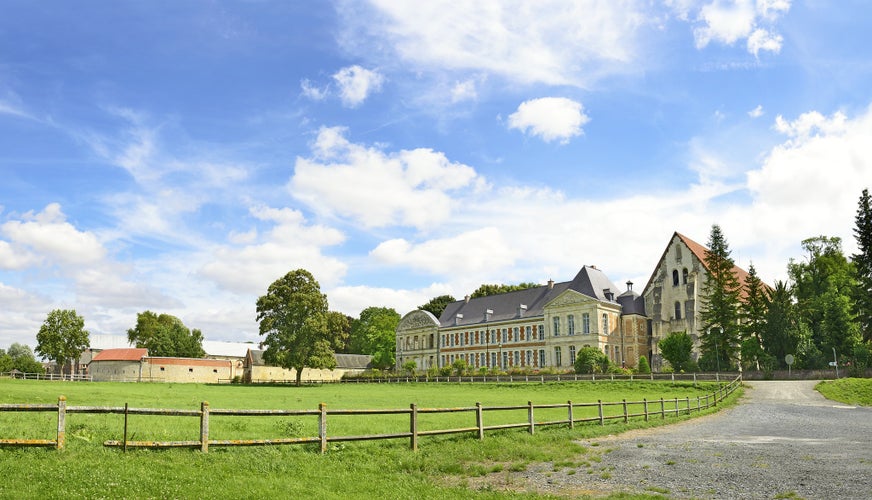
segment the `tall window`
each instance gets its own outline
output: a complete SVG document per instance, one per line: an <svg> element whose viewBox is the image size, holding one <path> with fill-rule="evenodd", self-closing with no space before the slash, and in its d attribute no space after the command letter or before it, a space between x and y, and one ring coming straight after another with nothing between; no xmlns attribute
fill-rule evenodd
<svg viewBox="0 0 872 500"><path fill-rule="evenodd" d="M673 270L672 274L673 282L673 286L678 286L679 284L679 275L678 270Z"/></svg>
<svg viewBox="0 0 872 500"><path fill-rule="evenodd" d="M526 366L528 366L528 367L533 365L533 351L527 349L526 354Z"/></svg>
<svg viewBox="0 0 872 500"><path fill-rule="evenodd" d="M544 325L538 325L538 334L539 340L544 340Z"/></svg>
<svg viewBox="0 0 872 500"><path fill-rule="evenodd" d="M570 346L569 349L570 364L574 366L576 355L576 350L575 346Z"/></svg>
<svg viewBox="0 0 872 500"><path fill-rule="evenodd" d="M603 333L604 335L608 335L610 330L609 329L609 321L608 314L604 313L602 315L602 321Z"/></svg>
<svg viewBox="0 0 872 500"><path fill-rule="evenodd" d="M507 330L508 329L504 328L502 330L502 343L506 343L508 341L508 337Z"/></svg>
<svg viewBox="0 0 872 500"><path fill-rule="evenodd" d="M677 319L681 319L681 306L680 302L676 301L674 304L674 318Z"/></svg>
<svg viewBox="0 0 872 500"><path fill-rule="evenodd" d="M519 351L514 351L514 365L512 366L520 366L520 355Z"/></svg>
<svg viewBox="0 0 872 500"><path fill-rule="evenodd" d="M561 347L556 347L554 348L555 358L555 366L562 366L561 349Z"/></svg>
<svg viewBox="0 0 872 500"><path fill-rule="evenodd" d="M515 327L513 328L514 336L514 341L520 341L519 328L520 327Z"/></svg>
<svg viewBox="0 0 872 500"><path fill-rule="evenodd" d="M559 317L554 317L553 320L553 336L559 336L560 334L559 328L560 326L560 322Z"/></svg>
<svg viewBox="0 0 872 500"><path fill-rule="evenodd" d="M567 325L568 335L575 335L574 315L569 315L568 314L567 319L568 327Z"/></svg>
<svg viewBox="0 0 872 500"><path fill-rule="evenodd" d="M503 352L502 355L502 367L503 369L507 368L508 362L508 352Z"/></svg>
<svg viewBox="0 0 872 500"><path fill-rule="evenodd" d="M546 364L545 355L546 351L544 349L540 349L542 350L539 350L539 367L544 367Z"/></svg>
<svg viewBox="0 0 872 500"><path fill-rule="evenodd" d="M688 278L688 269L686 268L685 267L682 271L682 279L683 284L687 284Z"/></svg>
<svg viewBox="0 0 872 500"><path fill-rule="evenodd" d="M588 313L583 313L582 316L582 330L583 334L590 334L590 314Z"/></svg>
<svg viewBox="0 0 872 500"><path fill-rule="evenodd" d="M526 335L526 339L527 341L531 341L534 340L532 336L532 327L530 326L526 326L525 331Z"/></svg>

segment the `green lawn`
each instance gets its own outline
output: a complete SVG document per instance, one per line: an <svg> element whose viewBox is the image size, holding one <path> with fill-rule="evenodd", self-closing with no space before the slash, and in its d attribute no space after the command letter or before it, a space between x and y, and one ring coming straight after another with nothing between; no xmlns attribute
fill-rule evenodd
<svg viewBox="0 0 872 500"><path fill-rule="evenodd" d="M872 379L847 378L831 381L824 381L817 384L815 388L828 399L850 404L866 406L872 406Z"/></svg>
<svg viewBox="0 0 872 500"><path fill-rule="evenodd" d="M464 487L471 478L525 468L531 462L554 462L584 468L601 449L582 446L575 441L664 422L656 417L651 422L610 420L605 426L584 423L571 430L563 426L537 428L535 436L520 429L488 432L480 442L472 434L419 438L419 452L408 451L408 440L331 443L329 452L321 455L313 445L237 448L212 447L207 455L190 449L128 451L103 448L106 439L122 439L122 415L67 414L67 449L0 448L0 497L141 498L307 496L318 498L469 498L502 498L515 495L504 491L471 490ZM0 403L55 403L62 393L70 406L123 406L157 408L198 409L202 400L214 408L316 409L322 401L331 409L406 408L413 402L421 408L474 406L476 401L489 406L583 402L681 398L711 393L715 385L660 382L596 382L533 384L363 384L298 387L171 384L80 383L8 380L0 380ZM209 434L212 439L269 438L317 435L317 417L211 417ZM196 440L199 434L197 417L131 416L129 439ZM54 438L56 414L0 412L0 438ZM349 435L408 431L408 416L329 417L329 435ZM421 428L474 427L473 413L422 416ZM486 426L505 420L523 423L525 411L486 413ZM536 412L536 421L564 418L566 410L542 410Z"/></svg>

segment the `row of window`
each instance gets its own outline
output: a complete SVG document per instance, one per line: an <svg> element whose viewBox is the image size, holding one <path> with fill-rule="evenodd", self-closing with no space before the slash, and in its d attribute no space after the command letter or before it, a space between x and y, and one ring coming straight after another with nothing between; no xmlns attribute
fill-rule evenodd
<svg viewBox="0 0 872 500"><path fill-rule="evenodd" d="M441 337L443 347L494 345L505 344L513 342L519 342L540 340L544 340L544 325L539 325L535 327L535 334L533 326L494 329L489 332L486 330L480 330L443 334Z"/></svg>
<svg viewBox="0 0 872 500"><path fill-rule="evenodd" d="M469 367L479 368L484 367L506 369L517 367L541 368L546 366L546 349L532 350L503 350L498 351L465 353L455 354L442 354L442 366L450 366L457 360L464 360ZM554 348L554 366L559 367L563 366L563 349L559 346ZM569 363L565 366L573 366L576 358L576 346L568 346Z"/></svg>
<svg viewBox="0 0 872 500"><path fill-rule="evenodd" d="M590 319L590 313L582 313L582 334L591 334ZM567 334L571 336L576 334L575 316L570 314L571 315L567 315ZM561 331L561 323L559 315L552 318L553 323L552 330L554 336L559 336ZM608 334L609 330L609 318L607 313L602 313L602 330L604 334Z"/></svg>
<svg viewBox="0 0 872 500"><path fill-rule="evenodd" d="M672 273L673 286L679 286L679 272L676 268ZM681 273L682 283L686 285L688 281L688 277L689 273L687 268L683 268Z"/></svg>

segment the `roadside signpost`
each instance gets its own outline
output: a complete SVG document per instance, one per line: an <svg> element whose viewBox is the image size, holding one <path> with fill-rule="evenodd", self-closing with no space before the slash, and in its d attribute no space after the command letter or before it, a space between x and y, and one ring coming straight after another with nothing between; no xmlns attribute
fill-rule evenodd
<svg viewBox="0 0 872 500"><path fill-rule="evenodd" d="M791 369L791 365L794 363L795 359L793 355L788 353L785 357L785 361L788 366L788 378L790 378Z"/></svg>

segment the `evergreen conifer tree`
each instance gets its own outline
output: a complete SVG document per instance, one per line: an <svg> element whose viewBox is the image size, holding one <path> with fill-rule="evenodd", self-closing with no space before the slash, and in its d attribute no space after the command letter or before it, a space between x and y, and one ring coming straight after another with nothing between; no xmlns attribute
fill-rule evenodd
<svg viewBox="0 0 872 500"><path fill-rule="evenodd" d="M762 340L765 334L766 322L766 315L769 304L769 289L757 275L755 267L751 263L744 285L744 295L740 307L740 317L742 321L740 332L741 338L741 346L742 362L744 366L752 367L758 370L762 368L771 368L771 358L764 352Z"/></svg>
<svg viewBox="0 0 872 500"><path fill-rule="evenodd" d="M701 325L700 345L702 356L700 360L700 368L705 370L726 369L732 368L737 357L739 346L739 328L738 323L741 286L733 270L735 265L730 253L728 244L719 226L715 223L712 227L708 244L708 250L704 259L707 275L700 297L703 306L700 313Z"/></svg>
<svg viewBox="0 0 872 500"><path fill-rule="evenodd" d="M857 278L857 284L855 298L855 303L857 319L860 325L860 331L864 341L872 341L872 204L868 189L864 189L860 198L856 218L856 225L854 232L858 247L858 253L852 256Z"/></svg>

